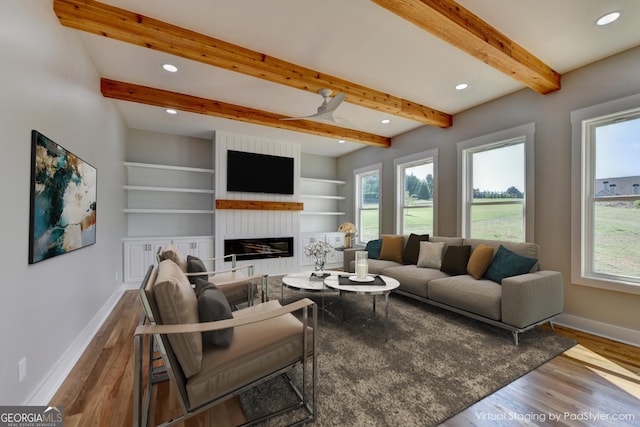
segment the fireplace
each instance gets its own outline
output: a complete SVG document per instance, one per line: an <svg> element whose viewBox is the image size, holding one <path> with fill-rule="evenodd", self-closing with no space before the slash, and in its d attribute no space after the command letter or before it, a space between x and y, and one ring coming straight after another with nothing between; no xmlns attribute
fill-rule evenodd
<svg viewBox="0 0 640 427"><path fill-rule="evenodd" d="M293 257L293 237L277 237L275 238L260 238L232 239L224 241L224 255L236 254L236 260L251 260L271 258Z"/></svg>

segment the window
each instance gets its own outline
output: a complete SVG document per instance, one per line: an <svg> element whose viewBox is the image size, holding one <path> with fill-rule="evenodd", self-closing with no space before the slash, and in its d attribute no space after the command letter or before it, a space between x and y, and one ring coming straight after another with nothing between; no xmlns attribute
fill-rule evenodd
<svg viewBox="0 0 640 427"><path fill-rule="evenodd" d="M459 219L461 235L468 238L491 239L520 242L533 240L533 141L535 126L531 124L458 143L459 166L461 174Z"/></svg>
<svg viewBox="0 0 640 427"><path fill-rule="evenodd" d="M371 240L378 239L380 234L380 190L381 164L377 164L372 166L360 169L354 171L355 180L356 220L356 226L358 230L357 242L363 244Z"/></svg>
<svg viewBox="0 0 640 427"><path fill-rule="evenodd" d="M579 150L580 160L579 185L579 207L580 229L571 240L580 242L574 248L580 258L576 283L593 284L584 280L604 281L632 285L640 285L640 161L640 107L593 117L606 111L594 107L573 115L575 132L581 134L577 151L574 137L574 157ZM615 108L615 102L607 106ZM572 265L577 264L572 256Z"/></svg>
<svg viewBox="0 0 640 427"><path fill-rule="evenodd" d="M436 167L437 150L434 149L393 160L396 172L396 233L401 234L434 234L436 229L434 223L435 219Z"/></svg>

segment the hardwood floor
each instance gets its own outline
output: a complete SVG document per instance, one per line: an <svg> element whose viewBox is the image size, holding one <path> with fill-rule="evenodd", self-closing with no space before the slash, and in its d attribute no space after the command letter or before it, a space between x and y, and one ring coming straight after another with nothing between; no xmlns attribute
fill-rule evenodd
<svg viewBox="0 0 640 427"><path fill-rule="evenodd" d="M446 421L443 426L523 425L640 426L640 348L634 347L566 328L556 327L556 333L574 338L580 344ZM133 367L133 332L139 319L140 311L137 291L127 291L118 303L70 374L49 403L64 406L65 427L86 426L128 426L132 425ZM246 420L237 399L232 399L179 425L183 427L235 426ZM165 421L179 413L178 404L166 382L154 386L150 424ZM333 425L340 425L339 420L334 420Z"/></svg>

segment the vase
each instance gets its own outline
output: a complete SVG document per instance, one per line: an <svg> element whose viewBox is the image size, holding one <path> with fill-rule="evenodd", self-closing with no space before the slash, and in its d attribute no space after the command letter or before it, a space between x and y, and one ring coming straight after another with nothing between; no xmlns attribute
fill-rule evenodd
<svg viewBox="0 0 640 427"><path fill-rule="evenodd" d="M324 259L317 258L316 260L315 258L315 271L324 271L325 267L326 260Z"/></svg>

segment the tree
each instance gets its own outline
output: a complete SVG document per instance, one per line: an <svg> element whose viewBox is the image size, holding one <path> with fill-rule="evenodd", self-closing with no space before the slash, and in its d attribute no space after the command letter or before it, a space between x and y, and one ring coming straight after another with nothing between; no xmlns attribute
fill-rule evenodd
<svg viewBox="0 0 640 427"><path fill-rule="evenodd" d="M512 186L507 189L505 193L505 197L512 198L524 198L524 194L514 186Z"/></svg>

